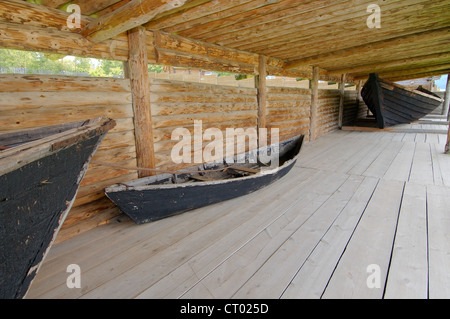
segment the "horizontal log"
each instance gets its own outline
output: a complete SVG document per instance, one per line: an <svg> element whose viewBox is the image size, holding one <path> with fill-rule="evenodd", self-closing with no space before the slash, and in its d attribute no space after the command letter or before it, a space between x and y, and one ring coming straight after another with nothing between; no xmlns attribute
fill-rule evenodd
<svg viewBox="0 0 450 319"><path fill-rule="evenodd" d="M18 111L13 109L2 111L0 115L0 130L7 131L12 131L20 129L38 127L65 123L75 121L79 121L97 117L122 118L129 117L130 119L133 115L130 105L123 105L121 106L106 106L94 107L90 106L79 108L81 107L55 108L57 109L47 108L35 108Z"/></svg>
<svg viewBox="0 0 450 319"><path fill-rule="evenodd" d="M92 159L92 161L96 161L105 162L111 161L112 159L116 162L128 160L137 158L136 157L136 147L133 145L128 145L130 146L118 147L120 148L102 149L97 151L94 155Z"/></svg>
<svg viewBox="0 0 450 319"><path fill-rule="evenodd" d="M202 102L204 103L221 101L222 103L229 102L237 103L244 102L252 102L256 103L256 96L243 95L239 94L221 94L189 92L176 92L172 93L158 92L152 92L150 99L152 103L164 102L165 103L179 103Z"/></svg>
<svg viewBox="0 0 450 319"><path fill-rule="evenodd" d="M252 102L232 102L196 103L180 103L177 102L173 103L152 103L151 107L152 109L152 115L163 115L167 116L183 114L211 113L215 112L219 113L235 111L256 110L256 103Z"/></svg>
<svg viewBox="0 0 450 319"><path fill-rule="evenodd" d="M251 88L228 86L203 83L199 83L180 81L171 80L155 79L150 79L150 88L151 92L159 93L160 92L165 92L169 93L174 92L198 92L220 94L233 94L252 95L256 96L257 92L255 88Z"/></svg>
<svg viewBox="0 0 450 319"><path fill-rule="evenodd" d="M54 75L30 75L8 74L0 74L0 92L76 92L80 91L85 92L131 92L130 83L128 79L105 78L83 77L64 76Z"/></svg>
<svg viewBox="0 0 450 319"><path fill-rule="evenodd" d="M309 95L311 94L311 90L309 89L300 88L282 87L273 87L273 86L267 88L267 93L270 94L292 94L305 95Z"/></svg>
<svg viewBox="0 0 450 319"><path fill-rule="evenodd" d="M310 109L305 107L305 108L298 109L300 108L274 108L268 109L268 112L267 116L287 114L300 114L306 116L304 117L309 117L310 115Z"/></svg>
<svg viewBox="0 0 450 319"><path fill-rule="evenodd" d="M126 38L121 36L115 39L109 40L99 44L92 43L76 33L72 32L68 32L47 28L44 26L40 28L36 26L4 22L0 21L0 47L19 50L36 51L47 53L54 53L84 57L122 61L128 60L128 44Z"/></svg>
<svg viewBox="0 0 450 319"><path fill-rule="evenodd" d="M266 104L268 109L287 108L292 108L300 110L301 109L310 109L311 104L310 100L288 100L284 101L270 101Z"/></svg>
<svg viewBox="0 0 450 319"><path fill-rule="evenodd" d="M157 48L156 50L157 54L157 63L163 65L202 69L214 71L219 71L243 74L256 74L255 67L251 65L225 60L214 58L210 58L206 56L186 53L176 51Z"/></svg>
<svg viewBox="0 0 450 319"><path fill-rule="evenodd" d="M107 106L114 105L131 105L131 93L127 92L83 92L81 95L80 92L64 92L3 92L0 104L3 110L23 110L37 108L50 108L69 107L74 106L79 107L90 106L94 105L99 106L103 105Z"/></svg>
<svg viewBox="0 0 450 319"><path fill-rule="evenodd" d="M133 172L128 174L119 176L112 179L103 180L96 183L96 184L84 186L80 187L73 207L77 207L91 202L99 199L105 197L104 192L104 188L114 184L122 182L126 182L137 178L137 172Z"/></svg>
<svg viewBox="0 0 450 319"><path fill-rule="evenodd" d="M183 5L187 0L132 0L116 10L89 23L82 31L82 35L93 42L100 42L109 39L134 28L142 25L150 21L158 15Z"/></svg>
<svg viewBox="0 0 450 319"><path fill-rule="evenodd" d="M258 62L258 55L247 52L237 50L199 41L178 36L159 31L159 37L157 34L155 45L158 49L162 49L176 51L196 55L208 57L213 61L216 59L226 61L230 61L249 65L256 66Z"/></svg>
<svg viewBox="0 0 450 319"><path fill-rule="evenodd" d="M231 119L223 121L219 123L203 123L203 130L213 127L218 129L222 131L226 130L228 128L241 128L256 127L256 118L251 118L249 119L235 120ZM173 130L178 127L162 127L153 130L154 136L154 142L158 142L164 140L170 140L172 135ZM181 127L188 129L191 135L195 134L194 133L194 129L193 122L192 122Z"/></svg>
<svg viewBox="0 0 450 319"><path fill-rule="evenodd" d="M188 124L194 123L194 120L202 120L204 124L219 123L228 119L239 120L256 119L257 115L257 111L253 110L249 111L239 111L231 112L224 114L211 113L191 114L185 114L168 117L166 116L153 116L153 127L156 128L164 127L181 126Z"/></svg>

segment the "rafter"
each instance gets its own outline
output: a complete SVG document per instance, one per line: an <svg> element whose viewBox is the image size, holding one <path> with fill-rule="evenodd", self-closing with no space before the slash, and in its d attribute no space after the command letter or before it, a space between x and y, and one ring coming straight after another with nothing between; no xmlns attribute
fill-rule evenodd
<svg viewBox="0 0 450 319"><path fill-rule="evenodd" d="M374 50L385 50L407 44L408 45L419 42L450 38L450 30L449 26L444 28L397 37L387 40L374 42L345 49L329 52L290 62L285 66L288 68L295 68L307 65L315 65L320 62L333 60L337 58L350 58L351 56L368 54Z"/></svg>
<svg viewBox="0 0 450 319"><path fill-rule="evenodd" d="M395 81L400 81L416 79L427 77L434 76L442 75L450 73L450 68L446 70L443 70L433 71L422 73L420 73L409 75L400 76L396 77L392 77L386 78L387 80L397 82Z"/></svg>
<svg viewBox="0 0 450 319"><path fill-rule="evenodd" d="M389 72L382 72L378 73L379 77L387 79L397 78L401 78L406 77L408 80L408 77L425 74L433 74L437 75L442 74L446 74L446 70L450 69L450 63L444 63L446 64L416 68L407 68L400 70ZM358 76L354 78L357 81L367 79L368 75Z"/></svg>
<svg viewBox="0 0 450 319"><path fill-rule="evenodd" d="M133 0L127 4L87 25L82 31L82 35L93 42L100 42L113 37L124 32L148 22L158 15L184 5L190 0Z"/></svg>
<svg viewBox="0 0 450 319"><path fill-rule="evenodd" d="M407 66L419 64L428 64L432 63L437 64L442 61L446 61L450 62L450 52L445 52L443 53L431 54L423 55L407 58L392 60L386 62L382 62L372 63L343 68L328 71L328 74L333 75L337 75L345 73L352 74L367 73L371 73L386 70L397 68L403 68Z"/></svg>

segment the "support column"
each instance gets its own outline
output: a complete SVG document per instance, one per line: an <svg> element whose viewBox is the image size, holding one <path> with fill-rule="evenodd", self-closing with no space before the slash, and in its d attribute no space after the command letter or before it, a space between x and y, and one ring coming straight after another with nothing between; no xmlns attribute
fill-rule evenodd
<svg viewBox="0 0 450 319"><path fill-rule="evenodd" d="M445 148L445 152L446 154L450 154L450 124L449 127L447 141Z"/></svg>
<svg viewBox="0 0 450 319"><path fill-rule="evenodd" d="M449 109L450 99L450 74L448 74L447 79L447 83L446 88L442 114L443 115L447 116L447 119L450 119Z"/></svg>
<svg viewBox="0 0 450 319"><path fill-rule="evenodd" d="M447 120L450 120L449 104L450 102L450 74L448 74L446 89L444 102L443 109L443 115L445 115L447 116ZM445 148L445 152L446 154L450 154L450 124L449 126L447 142Z"/></svg>
<svg viewBox="0 0 450 319"><path fill-rule="evenodd" d="M128 70L127 74L130 79L133 102L136 147L137 163L139 167L154 169L155 167L154 144L152 126L152 121L150 99L150 89L148 69L148 61L146 45L146 31L144 27L138 27L128 32L129 52ZM152 175L152 172L139 172L139 177L144 177Z"/></svg>
<svg viewBox="0 0 450 319"><path fill-rule="evenodd" d="M257 94L258 98L258 133L260 128L266 128L266 113L267 105L266 107L267 101L267 89L266 85L267 69L266 65L267 63L267 59L265 55L260 55L259 57L258 74L255 78L255 86L258 92Z"/></svg>
<svg viewBox="0 0 450 319"><path fill-rule="evenodd" d="M316 124L318 111L317 109L318 107L318 100L319 78L319 68L317 67L313 67L313 77L310 81L311 97L311 101L310 124L310 141L314 141L316 137L317 133L317 122Z"/></svg>
<svg viewBox="0 0 450 319"><path fill-rule="evenodd" d="M338 125L339 129L342 129L343 125L344 106L345 98L345 83L346 75L344 74L341 75L341 80L339 84L340 103L339 106L339 114Z"/></svg>

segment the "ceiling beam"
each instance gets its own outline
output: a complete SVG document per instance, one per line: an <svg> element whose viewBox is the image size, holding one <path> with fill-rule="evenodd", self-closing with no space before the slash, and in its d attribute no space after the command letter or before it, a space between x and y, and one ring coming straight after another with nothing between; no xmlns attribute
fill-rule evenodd
<svg viewBox="0 0 450 319"><path fill-rule="evenodd" d="M157 16L163 13L182 6L190 0L134 0L107 15L101 17L95 21L89 24L83 29L81 34L90 41L97 42L101 42L129 30L148 22Z"/></svg>
<svg viewBox="0 0 450 319"><path fill-rule="evenodd" d="M286 68L299 68L297 67L316 65L321 62L333 60L337 58L350 58L355 55L360 55L369 54L375 50L385 50L394 48L398 46L421 42L441 39L446 38L450 38L450 27L446 27L440 29L427 31L393 38L386 40L369 43L335 51L321 54L293 61L286 64Z"/></svg>
<svg viewBox="0 0 450 319"><path fill-rule="evenodd" d="M409 75L394 77L387 78L385 79L394 82L400 81L417 79L422 78L434 76L443 75L450 73L450 69L445 70L434 71L428 72Z"/></svg>
<svg viewBox="0 0 450 319"><path fill-rule="evenodd" d="M100 10L120 2L120 0L99 0L95 1L89 0L72 0L70 4L75 4L80 6L82 15L90 15L95 13Z"/></svg>
<svg viewBox="0 0 450 319"><path fill-rule="evenodd" d="M366 73L366 74L378 72L389 69L389 70L398 68L403 69L407 66L411 65L429 63L439 64L441 62L450 61L450 52L441 53L424 55L407 58L392 60L393 61L382 62L360 65L332 70L328 70L328 74L333 75L337 75L346 73L349 74L355 74Z"/></svg>
<svg viewBox="0 0 450 319"><path fill-rule="evenodd" d="M388 72L384 72L378 73L379 77L382 78L387 79L405 77L415 76L417 74L427 74L431 73L436 74L446 74L444 71L450 69L450 63L444 63L446 64L416 68L408 68L400 70ZM364 75L362 76L357 76L353 79L357 80L355 81L367 79L369 75Z"/></svg>

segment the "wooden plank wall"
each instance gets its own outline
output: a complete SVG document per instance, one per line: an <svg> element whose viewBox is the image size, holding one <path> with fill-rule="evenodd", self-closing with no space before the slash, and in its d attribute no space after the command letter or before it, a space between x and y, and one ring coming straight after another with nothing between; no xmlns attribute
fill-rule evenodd
<svg viewBox="0 0 450 319"><path fill-rule="evenodd" d="M319 89L318 113L317 122L317 131L316 138L338 129L339 112L339 108L340 98L339 90L329 90Z"/></svg>
<svg viewBox="0 0 450 319"><path fill-rule="evenodd" d="M309 140L310 119L311 97L311 89L279 87L267 87L267 126L269 129L274 128L280 128L280 140L284 140L300 134L304 134L306 138L305 141Z"/></svg>
<svg viewBox="0 0 450 319"><path fill-rule="evenodd" d="M358 116L359 112L359 104L358 95L356 90L346 90L344 96L344 106L343 121L343 125L346 126L353 125L355 122Z"/></svg>
<svg viewBox="0 0 450 319"><path fill-rule="evenodd" d="M4 132L76 121L103 116L117 120L117 126L107 134L93 160L109 162L122 165L136 166L136 154L134 136L133 114L129 80L120 79L34 75L0 75L0 132ZM119 214L119 212L104 195L103 188L111 184L136 178L136 172L119 170L91 165L83 180L75 202L59 234L58 241L68 238L92 228Z"/></svg>
<svg viewBox="0 0 450 319"><path fill-rule="evenodd" d="M8 75L0 75L0 132L57 124L102 116L110 117L116 120L117 126L108 133L93 160L112 163L130 167L137 167L131 90L129 79L71 77L48 75ZM193 135L194 120L203 120L203 132L210 127L219 128L225 137L226 128L257 128L257 92L255 88L238 87L158 79L150 79L150 88L156 167L162 169L181 169L195 164L174 164L170 156L172 148L177 142L171 140L173 130L182 127L188 128ZM121 213L104 195L103 188L109 185L137 178L137 171L115 169L92 164L82 182L76 201L59 234L58 241L62 241L105 223ZM310 124L311 90L298 88L267 87L267 127L280 127L280 141L299 134L305 134L308 140ZM337 90L320 90L318 128L320 136L337 128L339 101L339 94ZM355 97L352 93L349 98L355 102ZM210 141L204 141L205 146Z"/></svg>
<svg viewBox="0 0 450 319"><path fill-rule="evenodd" d="M194 165L184 164L173 164L170 154L174 145L179 142L171 140L172 132L177 128L188 128L193 138L194 134L194 120L202 120L203 133L207 128L219 128L225 138L226 128L257 128L257 93L255 88L220 86L209 84L177 81L156 79L151 79L150 88L155 147L156 167L162 169L178 169Z"/></svg>

